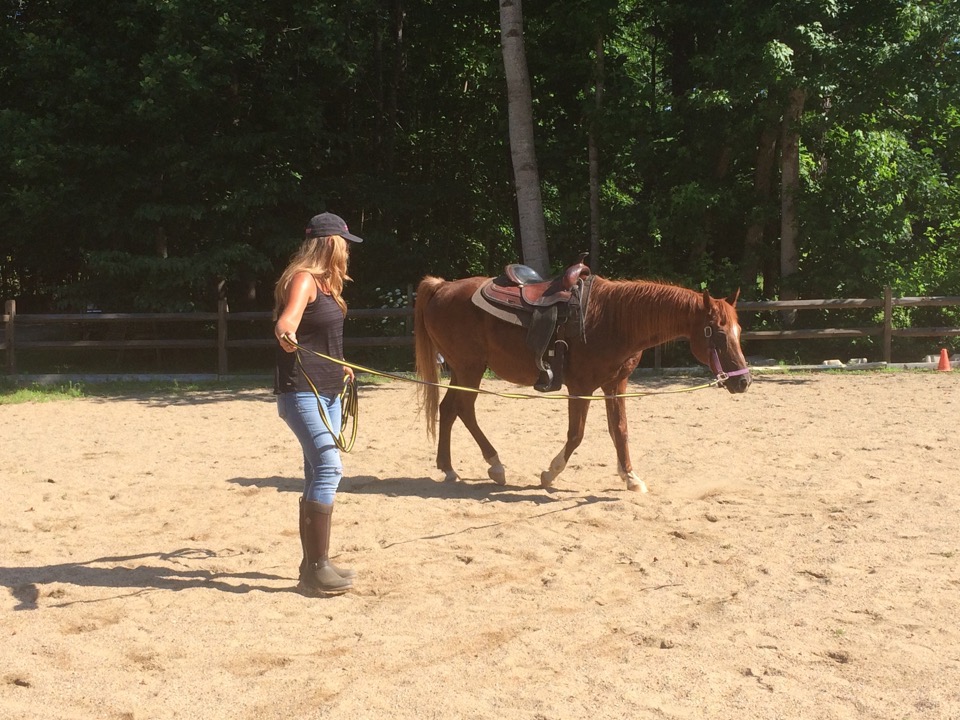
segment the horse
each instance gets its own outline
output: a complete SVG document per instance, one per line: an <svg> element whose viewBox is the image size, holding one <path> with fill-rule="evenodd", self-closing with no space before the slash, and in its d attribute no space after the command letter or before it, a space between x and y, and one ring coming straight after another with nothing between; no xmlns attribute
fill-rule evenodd
<svg viewBox="0 0 960 720"><path fill-rule="evenodd" d="M567 437L563 447L540 476L542 488L550 488L582 440L591 400L585 399L599 388L603 391L608 430L616 449L618 474L631 491L647 492L647 486L634 470L629 455L626 405L623 396L631 373L638 367L643 351L668 341L687 338L693 357L716 373L716 383L734 394L746 391L752 380L740 344L741 331L735 306L740 292L723 299L673 284L643 280L614 280L592 275L581 331L569 339L563 378L569 392ZM498 318L475 305L471 298L490 278L477 276L449 281L428 274L418 283L414 311L416 371L420 379L420 407L426 417L428 436L438 438L436 464L447 482L460 479L451 462L451 428L458 417L477 443L488 466L488 477L501 486L506 483L506 472L496 450L478 425L475 408L477 393L449 387L440 403L438 353L449 368L450 385L478 390L487 368L503 380L519 385L532 386L538 377L538 359L525 342L525 328Z"/></svg>

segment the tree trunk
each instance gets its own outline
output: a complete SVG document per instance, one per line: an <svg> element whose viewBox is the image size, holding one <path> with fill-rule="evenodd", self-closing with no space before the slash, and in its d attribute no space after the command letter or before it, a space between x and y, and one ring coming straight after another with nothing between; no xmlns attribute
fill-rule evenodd
<svg viewBox="0 0 960 720"><path fill-rule="evenodd" d="M789 92L788 105L781 122L781 191L780 290L779 296L781 300L790 300L798 297L794 275L798 269L797 233L797 198L799 190L799 139L798 122L803 110L805 98L805 90L795 89ZM783 318L786 324L792 324L796 314L794 310L783 313Z"/></svg>
<svg viewBox="0 0 960 720"><path fill-rule="evenodd" d="M509 134L518 208L523 262L545 276L551 271L546 241L546 236L539 177L535 151L531 89L523 41L521 0L500 0L501 41L507 87Z"/></svg>
<svg viewBox="0 0 960 720"><path fill-rule="evenodd" d="M758 144L754 180L755 214L747 230L744 242L743 260L741 264L741 281L745 299L754 299L756 295L757 278L761 270L761 259L763 255L764 232L769 221L768 212L771 195L778 129L773 123L766 123L763 128Z"/></svg>
<svg viewBox="0 0 960 720"><path fill-rule="evenodd" d="M155 245L156 255L161 258L166 259L168 258L168 242L164 226L158 226L155 231Z"/></svg>
<svg viewBox="0 0 960 720"><path fill-rule="evenodd" d="M600 270L600 215L599 138L598 121L602 106L604 87L604 39L602 34L598 34L596 42L595 73L595 82L594 86L595 98L594 116L590 123L588 137L589 182L590 208L590 256L589 265L595 272Z"/></svg>
<svg viewBox="0 0 960 720"><path fill-rule="evenodd" d="M392 72L387 88L385 113L386 119L384 156L384 166L388 175L392 175L396 168L396 129L398 125L398 99L400 95L400 89L405 69L403 35L403 24L405 16L403 5L403 0L394 0L391 4L391 24L390 29L393 42L391 66Z"/></svg>
<svg viewBox="0 0 960 720"><path fill-rule="evenodd" d="M702 230L697 237L693 239L688 259L689 267L697 267L707 255L708 251L714 246L714 237L717 220L717 206L710 206L705 209L703 215ZM729 170L734 150L728 144L724 144L721 148L717 158L713 175L714 186L722 187Z"/></svg>

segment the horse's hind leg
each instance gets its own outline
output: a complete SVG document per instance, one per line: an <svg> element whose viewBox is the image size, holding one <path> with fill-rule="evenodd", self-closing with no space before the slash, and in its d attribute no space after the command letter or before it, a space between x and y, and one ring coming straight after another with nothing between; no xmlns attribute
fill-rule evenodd
<svg viewBox="0 0 960 720"><path fill-rule="evenodd" d="M547 488L551 487L556 477L565 469L567 462L577 447L581 444L584 434L586 418L588 413L590 401L572 398L568 402L568 430L567 439L562 450L551 462L549 468L541 473L541 486Z"/></svg>
<svg viewBox="0 0 960 720"><path fill-rule="evenodd" d="M459 478L452 465L451 454L451 431L458 414L457 407L457 397L459 391L447 389L445 395L439 406L438 439L438 446L436 462L436 467L444 472L444 480L449 482L458 480ZM455 384L452 379L450 384Z"/></svg>
<svg viewBox="0 0 960 720"><path fill-rule="evenodd" d="M448 389L439 407L439 417L437 467L444 472L444 481L459 481L459 476L453 468L451 456L451 437L452 427L457 418L460 418L480 448L483 455L489 466L488 476L500 485L505 484L505 471L500 461L496 450L480 429L476 418L475 405L477 394L468 391ZM450 384L465 387L478 388L483 375L483 368L477 372L459 373L452 370Z"/></svg>
<svg viewBox="0 0 960 720"><path fill-rule="evenodd" d="M477 421L475 407L477 397L475 393L461 392L459 407L459 417L469 431L481 450L483 457L489 466L488 475L498 485L505 485L505 468L501 463L496 450L481 430ZM479 388L479 378L476 383ZM470 387L475 386L471 382Z"/></svg>

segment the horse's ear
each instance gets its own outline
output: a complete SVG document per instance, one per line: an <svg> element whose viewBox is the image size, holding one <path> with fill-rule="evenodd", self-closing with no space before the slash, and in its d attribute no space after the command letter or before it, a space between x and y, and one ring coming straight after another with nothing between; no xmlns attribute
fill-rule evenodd
<svg viewBox="0 0 960 720"><path fill-rule="evenodd" d="M704 288L702 295L704 306L705 308L709 308L711 304L712 299L708 290Z"/></svg>
<svg viewBox="0 0 960 720"><path fill-rule="evenodd" d="M726 300L730 305L735 306L740 295L740 287L734 293L729 296Z"/></svg>

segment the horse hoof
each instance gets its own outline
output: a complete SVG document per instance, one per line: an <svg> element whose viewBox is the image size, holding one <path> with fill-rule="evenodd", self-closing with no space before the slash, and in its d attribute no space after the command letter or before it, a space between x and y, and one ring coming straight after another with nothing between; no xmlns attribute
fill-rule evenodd
<svg viewBox="0 0 960 720"><path fill-rule="evenodd" d="M541 472L541 486L545 488L549 488L553 486L554 476L547 471Z"/></svg>
<svg viewBox="0 0 960 720"><path fill-rule="evenodd" d="M506 484L505 473L505 468L501 465L493 466L488 469L488 476L497 484L501 486Z"/></svg>
<svg viewBox="0 0 960 720"><path fill-rule="evenodd" d="M454 482L459 481L460 478L456 472L452 470L449 470L444 472L444 482Z"/></svg>
<svg viewBox="0 0 960 720"><path fill-rule="evenodd" d="M630 491L646 493L648 492L647 486L637 473L633 470L626 471L618 463L618 473L622 479L626 482L627 488Z"/></svg>

